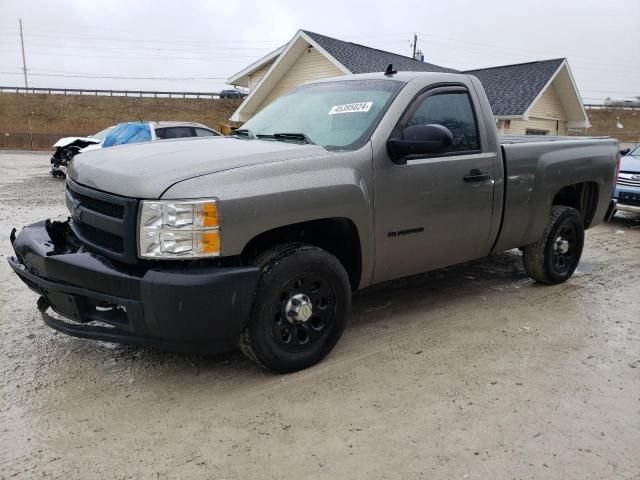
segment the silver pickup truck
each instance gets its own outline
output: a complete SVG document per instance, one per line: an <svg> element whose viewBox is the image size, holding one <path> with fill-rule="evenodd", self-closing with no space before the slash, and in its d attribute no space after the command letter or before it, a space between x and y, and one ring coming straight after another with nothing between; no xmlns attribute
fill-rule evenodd
<svg viewBox="0 0 640 480"><path fill-rule="evenodd" d="M581 257L585 229L601 223L615 208L611 203L619 159L617 141L609 139L523 137L499 138L492 112L480 82L474 76L439 73L392 72L348 76L302 85L260 111L232 136L118 146L81 155L70 168L65 192L70 218L64 222L41 221L10 235L16 255L8 261L19 277L40 296L37 304L47 325L68 334L86 338L197 352L215 352L239 347L253 360L280 373L312 366L330 352L340 338L349 316L352 292L377 283L483 257L492 253L520 247L526 272L539 283L556 284L570 279Z"/></svg>

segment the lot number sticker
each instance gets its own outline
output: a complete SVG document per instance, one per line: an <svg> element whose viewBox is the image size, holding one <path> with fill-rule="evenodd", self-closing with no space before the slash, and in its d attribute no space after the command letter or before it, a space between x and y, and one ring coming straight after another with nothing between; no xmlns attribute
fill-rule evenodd
<svg viewBox="0 0 640 480"><path fill-rule="evenodd" d="M358 102L360 103L355 103L332 106L327 115L333 115L337 114L350 113L369 112L369 111L373 104L373 102Z"/></svg>

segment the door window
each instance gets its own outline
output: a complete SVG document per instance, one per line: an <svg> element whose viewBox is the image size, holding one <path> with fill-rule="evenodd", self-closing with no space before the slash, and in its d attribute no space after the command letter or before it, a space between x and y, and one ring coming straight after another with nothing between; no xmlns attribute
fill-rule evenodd
<svg viewBox="0 0 640 480"><path fill-rule="evenodd" d="M454 137L450 152L460 153L480 150L479 136L475 117L469 96L466 92L448 92L431 95L425 98L412 115L406 126L434 124L442 125L449 129Z"/></svg>
<svg viewBox="0 0 640 480"><path fill-rule="evenodd" d="M211 136L216 136L218 135L214 132L213 131L201 128L195 128L195 130L196 136L200 137Z"/></svg>
<svg viewBox="0 0 640 480"><path fill-rule="evenodd" d="M156 135L158 139L172 139L190 137L196 136L195 135L192 127L172 127L168 128L156 129Z"/></svg>

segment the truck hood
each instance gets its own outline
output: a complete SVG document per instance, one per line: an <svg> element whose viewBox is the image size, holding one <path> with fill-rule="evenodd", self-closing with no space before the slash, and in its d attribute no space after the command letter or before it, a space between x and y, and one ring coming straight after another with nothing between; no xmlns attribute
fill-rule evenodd
<svg viewBox="0 0 640 480"><path fill-rule="evenodd" d="M640 173L640 157L628 155L621 158L620 169L623 172L636 173Z"/></svg>
<svg viewBox="0 0 640 480"><path fill-rule="evenodd" d="M322 146L312 145L303 145L278 141L239 139L234 137L208 137L158 141L118 146L91 151L75 157L68 170L69 177L80 184L107 192L130 197L152 199L159 198L166 189L176 183L190 178L236 168L326 154L326 150Z"/></svg>

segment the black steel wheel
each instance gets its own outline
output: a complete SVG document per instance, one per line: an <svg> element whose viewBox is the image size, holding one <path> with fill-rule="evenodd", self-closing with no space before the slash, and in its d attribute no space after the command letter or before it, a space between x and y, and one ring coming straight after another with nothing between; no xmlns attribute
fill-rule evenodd
<svg viewBox="0 0 640 480"><path fill-rule="evenodd" d="M300 352L314 346L315 343L322 342L324 337L330 330L336 316L336 295L332 284L325 276L318 273L310 271L297 275L283 285L273 302L271 312L273 321L270 326L272 338L283 350L291 352Z"/></svg>
<svg viewBox="0 0 640 480"><path fill-rule="evenodd" d="M551 256L551 260L554 270L559 274L566 274L576 263L575 261L578 254L577 248L577 234L575 224L571 222L565 222L560 225L554 236Z"/></svg>
<svg viewBox="0 0 640 480"><path fill-rule="evenodd" d="M531 278L541 283L552 284L562 283L572 276L580 261L584 242L584 228L583 221L578 211L570 207L564 206L554 206L551 213L549 220L541 237L537 242L524 248L523 261L525 269Z"/></svg>
<svg viewBox="0 0 640 480"><path fill-rule="evenodd" d="M249 323L240 340L240 348L249 358L266 367L278 372L291 372L311 366L328 354L340 338L349 314L351 298L350 284L343 266L334 256L323 250L310 245L293 244L276 247L261 255L255 263L262 269Z"/></svg>

